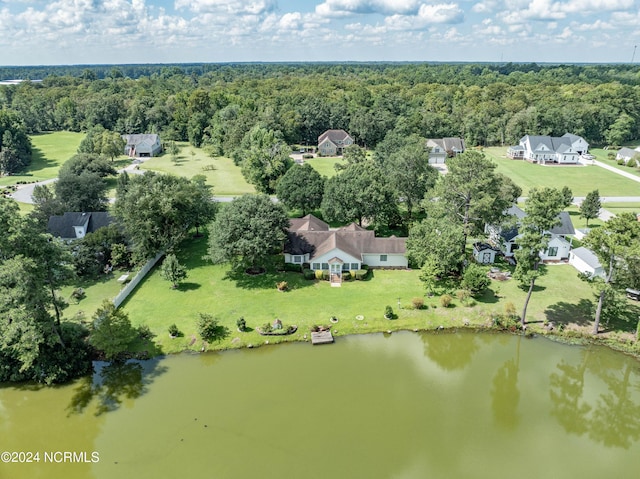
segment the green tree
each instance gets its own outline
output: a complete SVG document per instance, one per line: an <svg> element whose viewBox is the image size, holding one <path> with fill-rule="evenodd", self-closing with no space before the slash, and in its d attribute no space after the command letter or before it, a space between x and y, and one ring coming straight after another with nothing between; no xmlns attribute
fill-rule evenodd
<svg viewBox="0 0 640 479"><path fill-rule="evenodd" d="M293 165L278 182L276 189L276 194L279 200L289 209L301 209L303 216L312 211L320 207L322 201L324 190L324 179L316 170L307 163L303 165Z"/></svg>
<svg viewBox="0 0 640 479"><path fill-rule="evenodd" d="M588 193L583 201L580 206L580 217L585 218L587 227L588 227L588 220L598 218L601 207L601 202L598 189Z"/></svg>
<svg viewBox="0 0 640 479"><path fill-rule="evenodd" d="M360 226L365 219L375 223L385 223L397 213L397 207L393 192L380 168L370 161L350 165L340 173L326 181L324 196L321 206L326 220L341 222L357 221Z"/></svg>
<svg viewBox="0 0 640 479"><path fill-rule="evenodd" d="M618 273L622 273L638 261L640 256L638 246L638 242L640 238L640 224L632 213L623 213L608 220L602 227L590 230L582 243L594 252L605 270L605 277L599 288L597 307L595 313L593 334L597 335L599 331L599 326L608 290L615 285Z"/></svg>
<svg viewBox="0 0 640 479"><path fill-rule="evenodd" d="M635 125L637 131L636 123L632 117L625 113L620 114L605 133L605 138L609 145L613 145L615 146L622 145L633 137L633 130Z"/></svg>
<svg viewBox="0 0 640 479"><path fill-rule="evenodd" d="M0 174L12 174L22 170L31 163L32 146L22 118L16 111L0 108Z"/></svg>
<svg viewBox="0 0 640 479"><path fill-rule="evenodd" d="M48 222L50 216L61 215L64 213L64 206L61 201L56 198L53 188L45 184L40 185L35 185L32 195L34 209L30 214L42 227L44 230Z"/></svg>
<svg viewBox="0 0 640 479"><path fill-rule="evenodd" d="M65 211L85 212L106 211L108 204L108 199L106 195L108 186L104 179L99 174L86 171L78 175L71 173L66 173L61 170L58 180L55 184L55 191L57 200L61 203Z"/></svg>
<svg viewBox="0 0 640 479"><path fill-rule="evenodd" d="M210 343L224 339L229 335L229 331L227 327L221 325L219 319L207 313L199 313L199 318L197 324L198 333L204 340Z"/></svg>
<svg viewBox="0 0 640 479"><path fill-rule="evenodd" d="M529 288L524 304L520 323L525 326L527 308L537 279L545 272L539 268L541 262L540 253L546 249L550 238L545 234L559 223L559 214L562 210L564 200L561 190L546 187L540 189L534 188L529 191L529 195L525 203L525 209L526 215L523 219L519 230L520 236L515 240L519 247L515 254L517 265L513 275L522 288Z"/></svg>
<svg viewBox="0 0 640 479"><path fill-rule="evenodd" d="M424 262L420 270L419 278L422 282L428 295L433 295L436 291L436 287L444 272L438 259L435 255L431 254L424 259Z"/></svg>
<svg viewBox="0 0 640 479"><path fill-rule="evenodd" d="M429 217L414 225L410 230L406 245L407 255L410 262L418 267L422 267L428 261L435 262L437 266L438 276L450 274L459 270L464 258L459 249L451 246L459 244L463 237L463 228L458 224L452 223L445 218L435 218Z"/></svg>
<svg viewBox="0 0 640 479"><path fill-rule="evenodd" d="M334 169L339 172L351 165L359 163L363 163L367 161L367 157L366 150L355 144L352 144L345 148L343 154L343 162L339 162L334 165Z"/></svg>
<svg viewBox="0 0 640 479"><path fill-rule="evenodd" d="M117 359L120 354L127 351L133 340L138 336L136 330L132 327L127 314L124 310L116 308L110 300L105 299L93 316L92 328L89 337L89 342L97 349L104 352L106 358L110 360Z"/></svg>
<svg viewBox="0 0 640 479"><path fill-rule="evenodd" d="M570 207L573 202L573 194L571 190L568 186L564 186L561 191L563 198L563 208L567 208Z"/></svg>
<svg viewBox="0 0 640 479"><path fill-rule="evenodd" d="M192 193L192 206L189 213L191 222L196 229L195 237L201 237L199 228L209 223L215 216L217 210L216 203L213 201L212 194L213 196L212 187L206 183L206 175L196 175L191 179Z"/></svg>
<svg viewBox="0 0 640 479"><path fill-rule="evenodd" d="M469 150L464 153L449 159L447 163L449 173L440 177L430 199L424 203L425 207L436 216L445 216L453 223L462 225L463 235L458 247L461 254L465 253L467 238L472 234L482 234L485 224L498 224L506 209L514 203L521 193L521 189L508 178L494 171L497 165L480 152Z"/></svg>
<svg viewBox="0 0 640 479"><path fill-rule="evenodd" d="M221 210L214 221L209 227L208 256L215 263L229 262L235 267L243 267L257 270L264 265L273 254L281 252L282 246L286 237L286 231L289 225L289 221L282 207L274 202L266 195L244 195L235 199Z"/></svg>
<svg viewBox="0 0 640 479"><path fill-rule="evenodd" d="M250 183L255 186L258 192L269 194L275 194L277 181L284 175L291 165L293 161L289 158L290 148L276 133L260 126L254 126L243 139L241 149L236 152L243 176Z"/></svg>
<svg viewBox="0 0 640 479"><path fill-rule="evenodd" d="M470 291L473 296L480 294L489 286L491 281L487 276L487 272L485 268L475 263L471 263L465 270L461 284L462 288Z"/></svg>
<svg viewBox="0 0 640 479"><path fill-rule="evenodd" d="M172 284L172 289L176 289L179 283L187 278L187 270L185 266L180 264L174 254L168 254L163 261L161 268L161 276Z"/></svg>
<svg viewBox="0 0 640 479"><path fill-rule="evenodd" d="M102 136L101 149L100 153L105 156L110 158L112 162L117 156L123 155L126 142L118 132L110 131L106 131Z"/></svg>
<svg viewBox="0 0 640 479"><path fill-rule="evenodd" d="M434 186L438 177L438 172L428 164L429 154L424 138L415 135L408 138L401 148L390 155L383 163L386 174L396 193L397 198L406 205L409 217L411 219L414 206L419 204L424 197L426 192Z"/></svg>
<svg viewBox="0 0 640 479"><path fill-rule="evenodd" d="M126 185L118 190L113 212L124 228L125 234L132 241L134 255L139 259L149 258L163 250L167 251L176 247L187 235L190 229L203 220L201 209L203 204L210 205L209 193L199 184L182 177L146 172L142 175L132 175Z"/></svg>

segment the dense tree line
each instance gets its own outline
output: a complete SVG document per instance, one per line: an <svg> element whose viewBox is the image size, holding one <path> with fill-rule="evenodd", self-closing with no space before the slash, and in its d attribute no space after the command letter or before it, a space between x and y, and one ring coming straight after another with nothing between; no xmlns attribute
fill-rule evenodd
<svg viewBox="0 0 640 479"><path fill-rule="evenodd" d="M18 113L6 110L0 109L0 175L13 174L22 170L31 162L31 142L27 134L27 131Z"/></svg>
<svg viewBox="0 0 640 479"><path fill-rule="evenodd" d="M512 144L526 133L561 135L568 131L581 135L593 144L620 144L640 137L640 70L637 66L607 65L377 64L244 64L120 66L75 68L63 67L40 70L42 81L0 87L0 108L17 112L29 133L50 130L89 130L98 126L117 133L159 132L164 140L180 140L208 148L212 155L234 156L254 127L264 128L288 144L315 144L319 135L328 128L346 128L361 146L374 147L383 141L389 132L401 126L402 135L438 138L449 136L464 137L469 146ZM29 75L27 71L15 70L11 76Z"/></svg>

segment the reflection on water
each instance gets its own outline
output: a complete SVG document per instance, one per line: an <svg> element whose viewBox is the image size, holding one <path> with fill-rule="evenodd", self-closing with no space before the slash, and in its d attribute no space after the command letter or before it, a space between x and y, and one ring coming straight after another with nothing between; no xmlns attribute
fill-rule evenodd
<svg viewBox="0 0 640 479"><path fill-rule="evenodd" d="M556 366L557 370L550 375L550 397L553 404L552 414L568 433L579 435L586 434L592 439L609 447L629 448L640 439L640 401L637 394L640 387L638 376L638 364L628 361L620 367L603 353L594 354L591 347L582 350L579 361L571 364L562 359ZM585 394L585 385L587 381L600 381L605 385L597 395ZM584 374L588 371L594 373L586 379Z"/></svg>
<svg viewBox="0 0 640 479"><path fill-rule="evenodd" d="M566 347L541 339L528 340L518 336L457 333L446 334L400 333L339 338L335 345L314 348L307 344L290 344L202 355L179 355L147 362L130 362L118 365L97 364L94 376L65 387L38 389L6 387L0 390L0 450L83 450L100 452L99 464L0 464L0 476L14 479L40 477L55 479L184 477L259 478L390 478L576 478L625 477L640 467L638 448L640 423L640 369L637 361L601 348Z"/></svg>

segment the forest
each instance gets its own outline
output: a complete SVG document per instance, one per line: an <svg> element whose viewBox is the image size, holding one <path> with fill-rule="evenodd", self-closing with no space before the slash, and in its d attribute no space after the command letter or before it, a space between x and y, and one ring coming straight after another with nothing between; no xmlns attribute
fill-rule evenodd
<svg viewBox="0 0 640 479"><path fill-rule="evenodd" d="M345 129L363 147L374 148L391 132L402 135L416 135L426 138L463 137L469 147L515 144L524 134L559 135L569 132L582 136L593 146L620 145L640 138L640 65L551 65L521 64L337 63L271 64L249 63L245 64L219 64L15 67L0 68L0 78L23 78L38 80L0 86L0 110L16 113L26 134L61 130L86 131L98 125L119 133L159 133L163 141L180 140L208 149L211 155L233 157L250 130L257 125L275 133L288 145L315 145L320 134L328 128Z"/></svg>

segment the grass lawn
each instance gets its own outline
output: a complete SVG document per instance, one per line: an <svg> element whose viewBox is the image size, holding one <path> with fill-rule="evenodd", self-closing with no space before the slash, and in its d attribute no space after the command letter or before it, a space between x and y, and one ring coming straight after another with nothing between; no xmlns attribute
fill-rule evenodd
<svg viewBox="0 0 640 479"><path fill-rule="evenodd" d="M607 210L615 214L619 214L625 212L640 213L640 203L632 203L610 202L605 202L607 203L602 203L602 207Z"/></svg>
<svg viewBox="0 0 640 479"><path fill-rule="evenodd" d="M589 153L594 155L597 160L622 171L640 176L640 169L634 167L630 167L623 165L618 165L616 160L610 160L608 156L609 152L617 153L617 150L592 149L594 150L589 150ZM633 149L634 147L630 147Z"/></svg>
<svg viewBox="0 0 640 479"><path fill-rule="evenodd" d="M485 153L498 164L497 171L509 177L523 189L523 196L527 195L530 188L537 186L546 186L560 188L567 185L572 191L575 196L585 196L588 192L598 189L601 196L636 196L640 194L640 184L624 177L596 166L543 166L520 160L511 160L506 157L506 147L491 147L483 149Z"/></svg>
<svg viewBox="0 0 640 479"><path fill-rule="evenodd" d="M455 298L451 307L443 309L439 304L439 297L427 298L425 302L429 307L419 310L411 308L411 298L424 296L423 287L418 278L419 271L393 271L375 270L369 280L345 282L341 288L331 288L328 282L305 280L300 273L268 273L262 276L230 275L228 266L210 264L202 259L207 241L203 238L186 242L180 261L188 266L189 278L175 291L154 269L123 305L134 325L147 324L156 335L155 341L162 352L169 353L188 349L199 350L203 345L196 332L196 322L199 311L217 316L230 332L228 337L210 348L228 348L262 344L267 340L271 343L303 339L313 324L329 324L330 316L336 316L340 321L331 327L338 335L365 332L406 329L423 329L461 325L467 318L472 325L490 325L493 315L503 313L505 303L513 302L519 312L526 293L518 288L515 281L493 282L490 288L473 308L460 305ZM573 322L580 327L589 323L587 307L592 296L588 285L578 280L576 270L569 265L549 266L547 275L541 278L529 306L528 320L536 324L547 318L557 321ZM262 337L254 329L273 320L280 317L285 326L295 324L299 329L294 335L283 337ZM171 340L167 331L173 322L185 335ZM252 331L243 333L237 332L236 321L242 316ZM398 318L389 321L383 318L385 305L391 305ZM289 283L291 291L277 292L276 282L283 280ZM403 307L398 309L398 299ZM363 320L355 319L362 314Z"/></svg>
<svg viewBox="0 0 640 479"><path fill-rule="evenodd" d="M86 134L83 133L63 131L57 132L45 133L31 136L33 147L32 161L25 174L0 178L0 186L5 186L14 184L18 181L39 181L57 177L58 171L62 164L76 154L78 146Z"/></svg>
<svg viewBox="0 0 640 479"><path fill-rule="evenodd" d="M204 150L190 146L185 142L177 142L180 151L175 162L167 151L161 156L152 158L144 162L140 167L142 169L172 174L189 178L199 174L206 175L207 183L213 187L213 194L219 196L233 196L248 193L255 193L254 187L247 182L242 175L240 168L236 166L230 158L222 157L212 158L206 154Z"/></svg>
<svg viewBox="0 0 640 479"><path fill-rule="evenodd" d="M335 170L334 165L338 163L342 163L343 161L342 157L318 157L314 158L305 160L306 163L308 163L317 171L323 176L330 178L336 175L337 171Z"/></svg>

